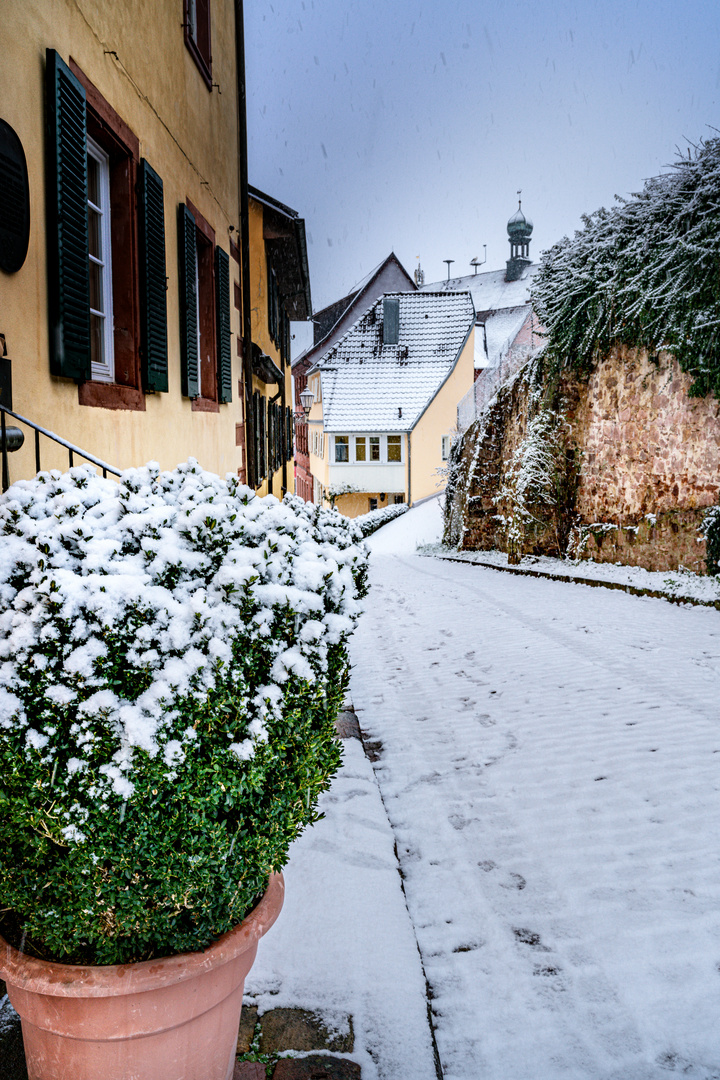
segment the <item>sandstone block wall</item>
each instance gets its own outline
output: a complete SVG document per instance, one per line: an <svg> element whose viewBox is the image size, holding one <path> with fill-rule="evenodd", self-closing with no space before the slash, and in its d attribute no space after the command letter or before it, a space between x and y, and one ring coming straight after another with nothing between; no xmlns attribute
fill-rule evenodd
<svg viewBox="0 0 720 1080"><path fill-rule="evenodd" d="M693 398L689 393L691 381L669 353L651 359L646 353L621 348L613 351L585 379L565 374L554 391L554 407L566 417L581 457L575 508L577 525L571 539L574 554L600 561L618 561L655 570L686 568L704 571L705 544L696 531L706 508L718 502L720 494L720 401L714 398ZM464 494L457 488L464 533L456 529L456 538L467 548L502 548L503 540L494 501L504 471L526 431L528 416L536 406L538 391L525 370L513 385L500 393L496 402L466 435L462 465L467 481ZM552 551L552 536L536 540L534 550L539 553Z"/></svg>

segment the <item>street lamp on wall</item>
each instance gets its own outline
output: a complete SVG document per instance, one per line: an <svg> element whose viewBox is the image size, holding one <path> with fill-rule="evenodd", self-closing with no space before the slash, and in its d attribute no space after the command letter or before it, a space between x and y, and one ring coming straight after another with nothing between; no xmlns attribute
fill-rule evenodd
<svg viewBox="0 0 720 1080"><path fill-rule="evenodd" d="M306 417L308 417L314 402L314 395L313 391L307 388L300 393L300 400Z"/></svg>

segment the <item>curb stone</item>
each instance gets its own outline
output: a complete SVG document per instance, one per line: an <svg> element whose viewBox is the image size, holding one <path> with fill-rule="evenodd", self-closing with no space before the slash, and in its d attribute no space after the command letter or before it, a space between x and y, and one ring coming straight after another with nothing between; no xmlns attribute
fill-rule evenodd
<svg viewBox="0 0 720 1080"><path fill-rule="evenodd" d="M273 1080L361 1080L361 1070L358 1064L346 1058L334 1058L323 1055L311 1055L303 1058L284 1058L279 1061L273 1073Z"/></svg>

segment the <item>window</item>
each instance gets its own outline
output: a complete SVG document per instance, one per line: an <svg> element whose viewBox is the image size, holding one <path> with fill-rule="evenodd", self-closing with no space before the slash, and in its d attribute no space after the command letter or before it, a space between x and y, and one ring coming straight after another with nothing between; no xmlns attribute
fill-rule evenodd
<svg viewBox="0 0 720 1080"><path fill-rule="evenodd" d="M144 410L144 391L167 391L167 336L163 181L139 154L139 140L72 60L68 66L53 49L46 51L48 196L47 226L51 357L51 373L78 381L79 404L112 408Z"/></svg>
<svg viewBox="0 0 720 1080"><path fill-rule="evenodd" d="M268 402L268 445L271 471L279 471L287 457L292 457L292 452L288 442L287 432L284 428L285 419L290 410L284 409L280 403ZM286 453L290 448L290 454Z"/></svg>
<svg viewBox="0 0 720 1080"><path fill-rule="evenodd" d="M381 461L380 450L380 438L377 436L370 436L368 440L369 444L369 461Z"/></svg>
<svg viewBox="0 0 720 1080"><path fill-rule="evenodd" d="M215 246L215 232L193 204L189 202L178 207L181 344L181 378L183 395L192 399L194 411L218 411L218 404L232 401L232 385L229 257L223 249Z"/></svg>
<svg viewBox="0 0 720 1080"><path fill-rule="evenodd" d="M441 460L446 462L449 458L451 445L451 435L443 435L441 443Z"/></svg>
<svg viewBox="0 0 720 1080"><path fill-rule="evenodd" d="M335 436L334 442L335 444L335 462L337 463L349 461L349 436Z"/></svg>
<svg viewBox="0 0 720 1080"><path fill-rule="evenodd" d="M211 24L210 11L210 0L184 0L184 18L183 22L185 43L197 66L208 89L212 90Z"/></svg>
<svg viewBox="0 0 720 1080"><path fill-rule="evenodd" d="M359 436L355 438L355 462L366 462L366 440L365 436Z"/></svg>
<svg viewBox="0 0 720 1080"><path fill-rule="evenodd" d="M89 264L91 375L93 379L109 382L114 381L114 355L112 295L109 156L93 140L87 138L87 153L88 256Z"/></svg>
<svg viewBox="0 0 720 1080"><path fill-rule="evenodd" d="M267 402L265 396L256 390L252 395L253 409L256 473L256 482L258 486L265 479L267 472L266 438L267 416Z"/></svg>
<svg viewBox="0 0 720 1080"><path fill-rule="evenodd" d="M281 296L276 274L272 266L269 257L266 261L267 275L268 315L268 329L270 338L279 350L281 366L283 369L290 356L290 327L289 320L282 305Z"/></svg>
<svg viewBox="0 0 720 1080"><path fill-rule="evenodd" d="M387 435L387 458L388 462L401 462L402 458L402 448L401 443L402 437L399 435Z"/></svg>
<svg viewBox="0 0 720 1080"><path fill-rule="evenodd" d="M286 445L285 456L287 460L292 460L294 456L294 418L291 406L285 406L285 429Z"/></svg>
<svg viewBox="0 0 720 1080"><path fill-rule="evenodd" d="M369 498L369 511L378 510L378 498Z"/></svg>
<svg viewBox="0 0 720 1080"><path fill-rule="evenodd" d="M404 494L396 494L394 497L394 504L397 505L404 504L405 500Z"/></svg>

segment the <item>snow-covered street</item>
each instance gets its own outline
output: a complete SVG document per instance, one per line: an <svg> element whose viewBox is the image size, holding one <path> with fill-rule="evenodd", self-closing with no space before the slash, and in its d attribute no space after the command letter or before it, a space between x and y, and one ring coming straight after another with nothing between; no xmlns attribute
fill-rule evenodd
<svg viewBox="0 0 720 1080"><path fill-rule="evenodd" d="M438 536L439 510L433 501L388 524L372 537L371 593L352 643L352 701L376 761L371 768L354 739L346 742L346 763L323 804L326 817L297 841L287 870L288 904L276 931L267 936L247 984L262 1009L288 1004L354 1017L357 1059L369 1080L432 1080L435 1071L424 1011L425 987L414 938L420 949L444 1080L659 1080L671 1074L703 1080L720 1077L720 617L716 611L578 585L523 577L415 554L416 544ZM309 934L316 949L297 948L298 934ZM392 864L394 838L406 896Z"/></svg>
<svg viewBox="0 0 720 1080"><path fill-rule="evenodd" d="M703 1079L720 1075L720 728L720 622L716 611L684 608L601 589L523 578L413 555L411 517L431 513L423 507L386 527L374 539L371 598L353 643L353 699L363 731L383 745L375 770L397 841L409 908L431 990L437 1040L445 1080L556 1080L562 1077L643 1080L673 1072Z"/></svg>

